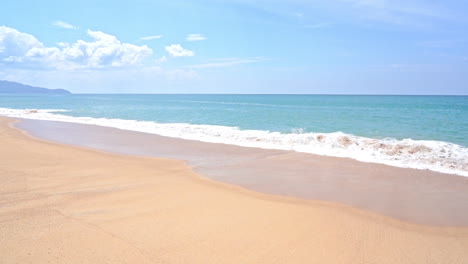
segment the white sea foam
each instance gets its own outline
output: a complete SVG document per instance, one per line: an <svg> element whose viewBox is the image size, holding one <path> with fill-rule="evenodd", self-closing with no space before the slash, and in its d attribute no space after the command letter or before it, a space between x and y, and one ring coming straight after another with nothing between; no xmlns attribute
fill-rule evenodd
<svg viewBox="0 0 468 264"><path fill-rule="evenodd" d="M408 139L400 140L390 138L384 139L376 139L356 136L340 132L328 133L304 133L301 129L295 130L288 134L257 130L241 130L235 127L231 127L211 125L196 125L181 123L159 123L147 121L67 116L59 113L67 110L57 109L14 109L0 108L0 115L20 118L67 122L96 125L149 133L165 136L206 142L230 144L234 145L270 149L279 149L337 157L346 157L365 162L380 163L400 167L431 170L446 173L468 176L468 148L456 144L439 141L417 140Z"/></svg>

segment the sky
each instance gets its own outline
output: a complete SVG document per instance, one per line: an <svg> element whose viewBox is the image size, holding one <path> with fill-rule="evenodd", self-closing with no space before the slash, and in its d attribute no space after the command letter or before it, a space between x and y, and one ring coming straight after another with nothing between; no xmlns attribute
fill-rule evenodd
<svg viewBox="0 0 468 264"><path fill-rule="evenodd" d="M189 93L320 94L468 94L468 2L464 0L431 1L421 0L239 0L158 1L154 0L113 1L95 0L67 1L57 0L3 1L0 10L0 80L14 81L36 86L67 89L75 93Z"/></svg>

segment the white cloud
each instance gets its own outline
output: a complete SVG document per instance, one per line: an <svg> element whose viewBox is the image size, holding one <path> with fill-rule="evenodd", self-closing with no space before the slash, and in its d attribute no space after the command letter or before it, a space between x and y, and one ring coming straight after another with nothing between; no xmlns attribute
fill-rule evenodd
<svg viewBox="0 0 468 264"><path fill-rule="evenodd" d="M0 26L0 60L9 61L21 61L22 56L29 50L33 48L43 46L34 36L20 32L15 29L3 26Z"/></svg>
<svg viewBox="0 0 468 264"><path fill-rule="evenodd" d="M78 28L74 26L69 23L59 20L54 22L53 21L53 25L61 28L68 29L74 29Z"/></svg>
<svg viewBox="0 0 468 264"><path fill-rule="evenodd" d="M162 57L156 60L156 62L160 64L166 62L168 60L166 56L162 56Z"/></svg>
<svg viewBox="0 0 468 264"><path fill-rule="evenodd" d="M206 40L207 38L201 34L188 34L188 36L186 38L187 41L199 41Z"/></svg>
<svg viewBox="0 0 468 264"><path fill-rule="evenodd" d="M114 67L136 65L142 62L142 60L152 54L152 50L145 45L141 46L126 43L122 43L114 36L98 31L94 31L88 30L87 33L93 40L89 42L83 40L79 40L74 43L59 43L57 47L47 47L33 36L29 34L20 32L15 29L3 26L0 26L0 65L5 64L18 67L32 67L37 68L41 66L45 68L60 69L76 69Z"/></svg>
<svg viewBox="0 0 468 264"><path fill-rule="evenodd" d="M149 40L160 39L164 36L160 35L153 35L155 36L151 36L141 37L140 40Z"/></svg>
<svg viewBox="0 0 468 264"><path fill-rule="evenodd" d="M260 57L257 57L253 58L232 58L214 59L207 63L198 64L186 66L189 68L197 69L204 68L216 68L233 66L241 64L253 63L260 62L264 60L265 59Z"/></svg>
<svg viewBox="0 0 468 264"><path fill-rule="evenodd" d="M166 46L165 48L166 50L171 56L176 57L187 57L194 56L195 54L194 52L183 48L180 44L173 44L169 46Z"/></svg>

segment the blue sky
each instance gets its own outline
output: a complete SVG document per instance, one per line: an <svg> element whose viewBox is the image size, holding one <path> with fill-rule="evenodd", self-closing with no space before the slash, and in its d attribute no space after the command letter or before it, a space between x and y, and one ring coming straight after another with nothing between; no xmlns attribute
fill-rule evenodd
<svg viewBox="0 0 468 264"><path fill-rule="evenodd" d="M263 0L251 1L245 0L155 1L145 0L123 1L17 1L3 2L0 11L0 78L50 88L65 88L77 93L284 93L341 94L468 94L468 2L456 0L441 1L363 0Z"/></svg>

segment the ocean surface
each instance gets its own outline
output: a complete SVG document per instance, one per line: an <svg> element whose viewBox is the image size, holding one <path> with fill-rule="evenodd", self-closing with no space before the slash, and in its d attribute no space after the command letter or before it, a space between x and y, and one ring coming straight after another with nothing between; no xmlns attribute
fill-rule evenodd
<svg viewBox="0 0 468 264"><path fill-rule="evenodd" d="M85 94L77 95L0 95L0 115L22 118L92 124L186 139L272 149L282 149L330 156L347 157L366 162L382 163L394 166L431 170L468 176L468 96L376 96L354 95L136 95Z"/></svg>

